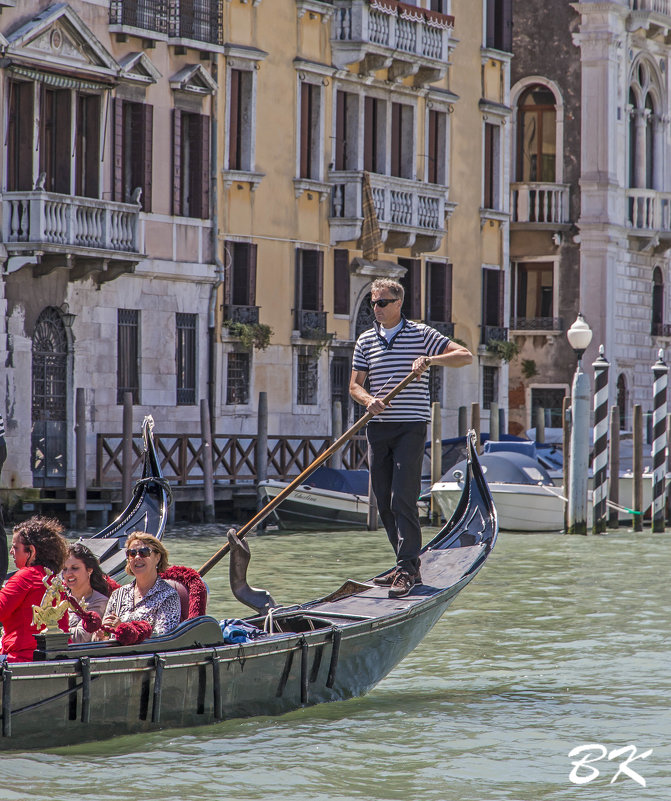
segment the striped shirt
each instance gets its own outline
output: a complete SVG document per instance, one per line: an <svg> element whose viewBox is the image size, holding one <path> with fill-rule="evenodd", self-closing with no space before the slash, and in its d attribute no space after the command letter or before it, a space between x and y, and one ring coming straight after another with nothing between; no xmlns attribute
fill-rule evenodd
<svg viewBox="0 0 671 801"><path fill-rule="evenodd" d="M5 433L4 422L3 418L0 414L0 437L4 437Z"/></svg>
<svg viewBox="0 0 671 801"><path fill-rule="evenodd" d="M356 342L353 358L353 370L368 372L371 396L382 398L387 394L411 372L413 362L422 355L431 356L443 353L451 341L430 326L403 318L403 326L389 343L379 331L379 323L375 322L374 327L362 333ZM424 371L418 381L413 381L396 397L385 411L373 417L372 422L430 421L430 407L428 371Z"/></svg>

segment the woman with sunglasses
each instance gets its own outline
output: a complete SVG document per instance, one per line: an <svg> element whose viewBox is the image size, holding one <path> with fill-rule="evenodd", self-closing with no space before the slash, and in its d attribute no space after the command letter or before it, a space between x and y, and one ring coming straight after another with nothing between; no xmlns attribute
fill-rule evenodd
<svg viewBox="0 0 671 801"><path fill-rule="evenodd" d="M152 627L152 636L159 636L169 633L177 626L181 618L181 607L177 591L158 575L168 568L168 553L162 542L152 535L137 531L129 536L126 543L126 573L134 577L130 584L125 585L114 591L109 598L103 622L107 626L116 627L123 622L143 620L149 622ZM97 632L93 639L97 639L101 636Z"/></svg>
<svg viewBox="0 0 671 801"><path fill-rule="evenodd" d="M102 617L106 609L111 589L102 571L97 558L83 543L76 543L68 547L68 555L62 573L63 580L70 594L89 612L95 612ZM74 643L90 642L93 635L85 630L82 619L72 610L69 614L69 621L70 641Z"/></svg>
<svg viewBox="0 0 671 801"><path fill-rule="evenodd" d="M47 589L43 581L49 569L54 574L61 571L67 555L67 543L62 534L63 528L57 520L35 516L14 527L10 553L14 560L17 569L0 591L0 622L3 626L2 653L8 662L32 662L36 644L35 636L37 629L33 622L33 605L40 605ZM64 631L68 630L68 616L64 615L58 626Z"/></svg>

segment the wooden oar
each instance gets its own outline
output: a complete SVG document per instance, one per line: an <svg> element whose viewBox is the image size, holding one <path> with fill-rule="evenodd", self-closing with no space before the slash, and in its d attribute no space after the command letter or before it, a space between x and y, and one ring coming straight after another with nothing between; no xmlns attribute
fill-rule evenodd
<svg viewBox="0 0 671 801"><path fill-rule="evenodd" d="M343 434L322 453L299 475L294 479L274 498L265 506L244 526L236 532L237 537L241 539L263 520L315 470L336 452L375 416L367 412L349 429ZM414 371L409 374L381 400L386 406L409 384L419 376ZM199 574L203 576L229 552L231 546L227 543L212 556L199 570Z"/></svg>

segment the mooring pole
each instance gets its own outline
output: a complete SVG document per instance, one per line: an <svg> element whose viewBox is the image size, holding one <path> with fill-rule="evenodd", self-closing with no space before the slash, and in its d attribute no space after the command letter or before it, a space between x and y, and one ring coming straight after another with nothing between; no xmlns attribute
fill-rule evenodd
<svg viewBox="0 0 671 801"><path fill-rule="evenodd" d="M610 426L609 469L609 473L610 477L608 498L612 503L609 510L609 527L614 528L619 528L619 511L618 507L620 502L619 497L619 480L620 464L619 460L620 440L620 411L618 405L613 405L610 409Z"/></svg>
<svg viewBox="0 0 671 801"><path fill-rule="evenodd" d="M658 350L658 361L651 367L654 375L653 394L653 438L652 447L653 471L652 532L665 532L665 511L664 507L665 495L665 470L667 443L666 432L667 397L668 367L663 360L663 349Z"/></svg>
<svg viewBox="0 0 671 801"><path fill-rule="evenodd" d="M479 454L481 451L481 425L480 404L474 401L471 405L471 428L475 431L476 437L476 448Z"/></svg>
<svg viewBox="0 0 671 801"><path fill-rule="evenodd" d="M332 427L331 437L333 442L337 441L343 434L342 426L342 402L335 400L332 405ZM332 456L330 460L330 467L337 469L342 469L343 465L343 454L342 450L337 450Z"/></svg>
<svg viewBox="0 0 671 801"><path fill-rule="evenodd" d="M632 522L634 531L642 531L643 527L643 486L642 482L643 462L642 456L643 452L643 419L642 408L640 404L635 404L633 408L633 430L632 434L633 440L633 501L632 505L635 512L632 517Z"/></svg>
<svg viewBox="0 0 671 801"><path fill-rule="evenodd" d="M258 412L256 450L255 458L256 462L257 496L257 511L263 507L264 500L258 486L260 482L267 480L268 464L268 403L266 391L260 391L258 398ZM263 520L259 527L264 526Z"/></svg>
<svg viewBox="0 0 671 801"><path fill-rule="evenodd" d="M123 399L122 442L122 500L124 507L130 502L132 491L133 447L132 439L133 437L133 400L131 392L123 392Z"/></svg>
<svg viewBox="0 0 671 801"><path fill-rule="evenodd" d="M490 407L489 441L500 441L500 428L499 407L497 402L491 402Z"/></svg>
<svg viewBox="0 0 671 801"><path fill-rule="evenodd" d="M607 525L608 478L607 474L608 462L608 384L609 364L604 355L604 346L600 344L598 357L592 365L595 376L594 409L593 452L593 521L592 530L594 534L605 532Z"/></svg>
<svg viewBox="0 0 671 801"><path fill-rule="evenodd" d="M214 507L214 488L212 442L212 433L210 421L209 403L207 399L201 399L200 405L202 456L203 484L204 499L203 506L203 519L205 523L209 523L213 522L215 518Z"/></svg>
<svg viewBox="0 0 671 801"><path fill-rule="evenodd" d="M434 401L431 406L431 446L430 450L431 456L431 471L430 480L432 486L440 480L442 473L442 441L441 410L440 403ZM432 524L437 525L439 521L439 505L432 493L430 503L430 513Z"/></svg>
<svg viewBox="0 0 671 801"><path fill-rule="evenodd" d="M562 435L563 471L563 492L566 500L568 497L570 450L571 413L570 406L570 396L564 395L562 403ZM564 501L564 532L568 531L568 500Z"/></svg>
<svg viewBox="0 0 671 801"><path fill-rule="evenodd" d="M545 411L544 407L540 406L535 409L535 439L537 443L544 444L545 442Z"/></svg>
<svg viewBox="0 0 671 801"><path fill-rule="evenodd" d="M458 437L466 437L468 429L467 410L466 406L458 406Z"/></svg>

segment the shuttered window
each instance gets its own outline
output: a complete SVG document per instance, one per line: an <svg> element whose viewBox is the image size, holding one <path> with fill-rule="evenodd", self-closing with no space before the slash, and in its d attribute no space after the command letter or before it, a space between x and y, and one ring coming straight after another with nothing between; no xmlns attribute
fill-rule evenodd
<svg viewBox="0 0 671 801"><path fill-rule="evenodd" d="M298 249L297 254L297 271L296 304L298 309L317 311L323 311L323 255L322 251Z"/></svg>
<svg viewBox="0 0 671 801"><path fill-rule="evenodd" d="M256 306L257 244L226 241L225 247L230 259L230 266L225 287L225 305L244 306Z"/></svg>
<svg viewBox="0 0 671 801"><path fill-rule="evenodd" d="M381 147L379 145L379 138L381 122L381 101L375 98L370 97L366 97L364 103L364 169L369 172L375 173L379 173L383 172L383 163Z"/></svg>
<svg viewBox="0 0 671 801"><path fill-rule="evenodd" d="M196 380L197 370L196 353L197 331L197 315L189 313L176 313L176 345L177 405L194 405L196 401Z"/></svg>
<svg viewBox="0 0 671 801"><path fill-rule="evenodd" d="M118 309L117 361L117 403L122 405L124 393L129 391L132 395L133 404L139 404L139 311L130 309Z"/></svg>
<svg viewBox="0 0 671 801"><path fill-rule="evenodd" d="M486 39L486 47L509 52L512 52L512 0L487 0Z"/></svg>
<svg viewBox="0 0 671 801"><path fill-rule="evenodd" d="M319 86L303 81L300 86L300 170L299 177L306 179L319 179L319 131L320 97Z"/></svg>
<svg viewBox="0 0 671 801"><path fill-rule="evenodd" d="M452 318L452 265L439 262L428 262L426 266L426 318L428 322L451 322Z"/></svg>
<svg viewBox="0 0 671 801"><path fill-rule="evenodd" d="M334 314L349 314L350 310L350 283L349 260L349 252L345 249L334 249Z"/></svg>
<svg viewBox="0 0 671 801"><path fill-rule="evenodd" d="M498 126L489 123L485 123L484 128L484 143L483 200L484 208L489 209L496 210L500 207L498 178L499 172L499 151L498 144L499 130Z"/></svg>
<svg viewBox="0 0 671 801"><path fill-rule="evenodd" d="M402 312L408 319L419 320L421 317L421 265L420 260L414 259L398 258L398 264L406 268L406 274L399 279L404 288L405 294L402 308Z"/></svg>
<svg viewBox="0 0 671 801"><path fill-rule="evenodd" d="M47 191L65 194L71 194L70 176L71 156L70 148L71 142L71 90L55 89L42 84L40 92L39 143L39 172L45 176L44 187Z"/></svg>
<svg viewBox="0 0 671 801"><path fill-rule="evenodd" d="M357 160L358 97L352 93L339 90L336 97L336 129L335 152L335 170L352 170L357 168Z"/></svg>
<svg viewBox="0 0 671 801"><path fill-rule="evenodd" d="M503 292L504 284L502 271L498 269L487 268L483 268L483 290L482 313L482 326L503 327Z"/></svg>
<svg viewBox="0 0 671 801"><path fill-rule="evenodd" d="M79 94L77 98L77 119L76 138L75 191L78 196L91 197L95 198L99 197L100 132L100 96Z"/></svg>
<svg viewBox="0 0 671 801"><path fill-rule="evenodd" d="M114 200L131 203L136 189L141 189L141 208L145 211L150 211L152 206L152 188L153 106L146 104L115 99L114 110Z"/></svg>
<svg viewBox="0 0 671 801"><path fill-rule="evenodd" d="M195 113L188 113L176 108L173 112L173 214L204 219L209 217L210 158L210 121L208 116Z"/></svg>
<svg viewBox="0 0 671 801"><path fill-rule="evenodd" d="M391 118L391 174L399 177L412 178L413 149L413 108L409 105L398 103L392 103Z"/></svg>
<svg viewBox="0 0 671 801"><path fill-rule="evenodd" d="M9 115L7 135L7 187L8 191L27 191L33 189L32 160L33 148L34 84L26 82L10 81L8 89L9 93Z"/></svg>
<svg viewBox="0 0 671 801"><path fill-rule="evenodd" d="M447 185L446 154L447 122L447 113L431 109L428 114L427 125L427 160L426 179L428 183Z"/></svg>

